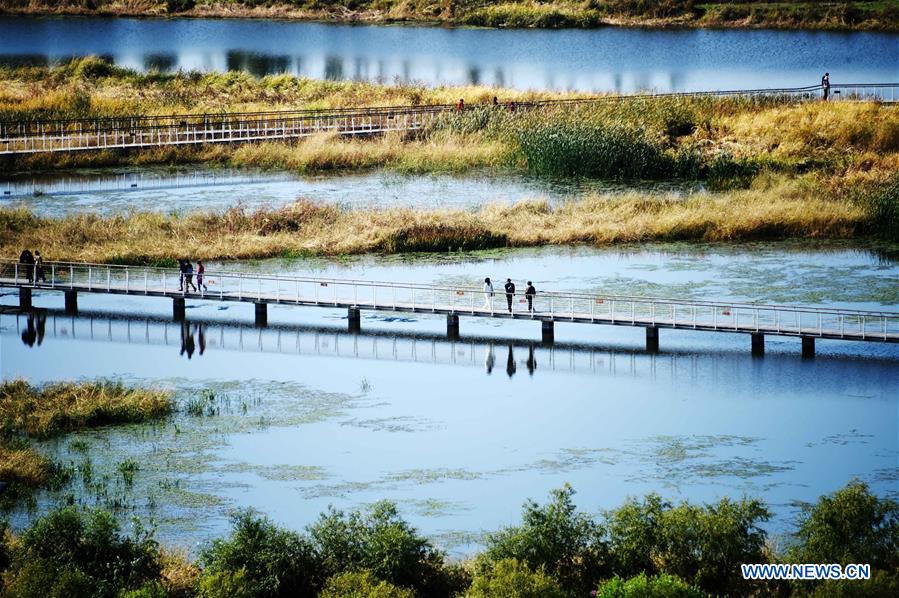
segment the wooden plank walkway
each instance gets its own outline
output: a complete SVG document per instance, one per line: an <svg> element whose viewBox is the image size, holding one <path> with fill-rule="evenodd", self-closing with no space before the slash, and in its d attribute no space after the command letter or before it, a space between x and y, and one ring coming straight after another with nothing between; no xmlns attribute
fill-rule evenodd
<svg viewBox="0 0 899 598"><path fill-rule="evenodd" d="M279 111L243 113L195 114L159 116L129 116L109 118L21 121L0 121L0 155L138 148L297 139L323 133L350 136L376 135L391 131L411 131L429 126L435 118L456 112L455 105L439 105ZM551 108L576 110L592 104L678 97L717 97L788 98L795 101L818 100L822 94L820 84L809 87L626 95L609 95L570 100L549 100L496 105L471 103L465 110L493 109L518 111ZM831 86L832 101L869 100L889 103L899 101L899 83L835 84Z"/></svg>
<svg viewBox="0 0 899 598"><path fill-rule="evenodd" d="M184 318L185 300L255 303L257 324L266 325L268 304L347 309L350 327L360 325L360 310L437 314L446 315L449 334L458 333L459 316L541 321L545 337L552 338L552 327L555 322L641 327L647 329L647 344L657 346L659 328L750 334L761 340L765 335L792 336L809 340L812 351L814 338L890 343L899 343L899 313L801 306L752 304L572 293L539 292L533 299L533 309L528 309L528 301L520 286L511 298L511 312L506 294L498 284L496 294L488 301L481 289L391 282L279 276L236 272L207 272L201 292L181 291L178 270L140 267L50 262L44 265L47 280L36 285L28 281L26 269L12 260L0 261L0 285L19 289L21 307L30 307L33 291L65 291L67 308L77 309L77 293L87 293L172 298L174 318Z"/></svg>

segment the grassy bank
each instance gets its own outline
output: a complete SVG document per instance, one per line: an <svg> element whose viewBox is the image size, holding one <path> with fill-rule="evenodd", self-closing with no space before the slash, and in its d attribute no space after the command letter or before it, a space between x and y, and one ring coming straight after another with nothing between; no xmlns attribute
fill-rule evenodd
<svg viewBox="0 0 899 598"><path fill-rule="evenodd" d="M318 0L274 0L270 2L258 2L254 0L96 0L86 3L76 0L0 0L0 12L9 14L48 15L179 16L241 18L272 18L339 22L392 23L398 22L520 28L590 28L612 25L632 25L654 27L750 27L839 30L899 30L899 10L891 0L839 1L782 0L778 1L737 0L710 2L699 0L552 0L543 2L531 0L337 0L325 2Z"/></svg>
<svg viewBox="0 0 899 598"><path fill-rule="evenodd" d="M140 74L117 68L93 57L52 69L40 68L0 69L0 121L144 114L148 115L381 105L450 103L463 96L471 107L461 114L445 114L420 131L359 140L318 137L295 142L254 145L162 148L130 152L74 152L5 158L0 164L8 172L89 166L202 163L311 171L386 167L406 172L463 171L472 168L499 167L570 176L708 179L716 188L744 184L763 171L799 174L815 171L848 183L856 179L881 180L899 168L899 109L872 103L797 103L786 99L678 98L597 103L577 109L559 108L515 112L486 106L496 94L501 102L575 97L571 94L527 93L479 87L447 87L389 86L352 82L322 82L282 75L256 78L244 73Z"/></svg>
<svg viewBox="0 0 899 598"><path fill-rule="evenodd" d="M819 194L815 179L790 180L774 177L749 189L688 196L646 196L634 193L617 196L589 196L582 200L551 207L546 201L525 201L512 205L487 205L475 210L345 209L303 201L278 209L246 210L238 206L223 212L181 214L137 213L105 217L88 214L55 219L39 217L22 208L0 208L0 226L8 232L0 242L0 252L7 256L17 255L23 247L39 247L47 259L138 264L166 264L183 255L209 260L258 258L298 255L334 255L373 252L446 251L504 246L591 244L671 240L729 241L733 240L797 238L850 238L875 232L871 209L865 200Z"/></svg>
<svg viewBox="0 0 899 598"><path fill-rule="evenodd" d="M9 484L2 495L0 506L12 504L37 489L59 486L66 479L66 472L34 448L28 439L45 439L78 430L113 424L146 422L167 415L173 408L170 393L164 391L128 387L116 382L62 382L35 387L22 380L13 380L0 383L0 480Z"/></svg>
<svg viewBox="0 0 899 598"><path fill-rule="evenodd" d="M442 551L401 517L395 504L383 500L361 511L344 512L331 508L301 532L283 529L253 511L236 512L229 535L204 544L196 564L160 550L151 531L136 522L130 534L125 534L112 516L104 511L61 508L46 514L16 538L0 525L0 591L13 596L48 596L262 598L295 596L407 598L465 596L471 598L564 598L593 595L603 598L662 596L677 598L707 598L713 596L888 596L899 590L899 503L874 495L864 483L853 482L803 509L787 546L776 551L762 526L771 514L759 499L721 500L711 504L672 503L653 493L595 517L576 508L571 487L553 490L547 503L525 502L520 523L486 535L484 551L464 563L450 562ZM872 579L860 581L748 581L739 574L742 563L804 563L869 563Z"/></svg>

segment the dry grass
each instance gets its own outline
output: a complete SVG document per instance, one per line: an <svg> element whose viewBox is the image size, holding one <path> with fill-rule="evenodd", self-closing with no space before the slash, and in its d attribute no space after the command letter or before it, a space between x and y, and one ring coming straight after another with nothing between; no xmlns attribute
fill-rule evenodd
<svg viewBox="0 0 899 598"><path fill-rule="evenodd" d="M303 201L275 210L261 209L253 212L237 207L221 213L194 213L175 217L154 212L104 217L89 214L53 219L36 217L24 208L0 208L0 223L10 232L0 243L3 256L17 255L22 247L39 247L48 259L143 264L163 263L184 255L207 260L262 258L285 255L333 255L370 252L438 251L501 246L533 246L549 244L596 244L681 239L713 241L796 237L849 238L866 232L868 217L863 205L819 193L817 179L790 180L784 177L765 177L751 189L712 194L697 194L687 197L632 194L616 196L595 195L554 207L543 201L523 201L511 206L490 204L476 210L342 209Z"/></svg>
<svg viewBox="0 0 899 598"><path fill-rule="evenodd" d="M35 438L46 438L81 429L117 423L141 422L166 415L171 412L173 406L170 392L151 389L131 388L115 382L62 382L35 387L22 380L4 381L0 387L0 425L6 434L24 435Z"/></svg>
<svg viewBox="0 0 899 598"><path fill-rule="evenodd" d="M8 483L20 485L31 489L45 487L49 484L54 472L54 466L52 462L33 448L27 447L12 447L6 446L0 440L0 479Z"/></svg>
<svg viewBox="0 0 899 598"><path fill-rule="evenodd" d="M160 562L162 567L160 573L160 580L169 598L189 598L196 595L196 588L202 572L198 565L190 560L187 550L180 548L173 549L160 549Z"/></svg>

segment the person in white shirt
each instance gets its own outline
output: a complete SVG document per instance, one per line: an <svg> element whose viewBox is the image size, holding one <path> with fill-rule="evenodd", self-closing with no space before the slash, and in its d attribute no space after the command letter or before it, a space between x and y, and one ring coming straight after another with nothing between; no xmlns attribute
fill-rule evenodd
<svg viewBox="0 0 899 598"><path fill-rule="evenodd" d="M493 311L492 299L494 295L494 291L491 279L487 277L484 282L484 286L483 288L485 300L484 309L489 309L487 310Z"/></svg>

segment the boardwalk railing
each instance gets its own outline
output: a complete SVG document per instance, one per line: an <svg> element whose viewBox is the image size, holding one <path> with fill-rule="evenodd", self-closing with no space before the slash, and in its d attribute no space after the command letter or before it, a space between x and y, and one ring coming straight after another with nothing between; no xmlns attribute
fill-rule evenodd
<svg viewBox="0 0 899 598"><path fill-rule="evenodd" d="M105 149L243 142L300 138L321 133L355 136L421 129L429 125L436 116L456 111L455 104L358 108L153 116L132 116L86 119L15 121L0 122L0 155ZM809 87L601 96L577 99L506 103L494 108L508 110L530 110L539 108L588 106L592 104L677 97L719 97L784 98L800 101L821 98L823 89L818 85ZM899 83L877 84L837 84L830 86L833 100L866 100L893 102L899 100ZM467 109L490 106L470 104Z"/></svg>
<svg viewBox="0 0 899 598"><path fill-rule="evenodd" d="M600 294L540 292L532 298L533 309L529 309L528 300L520 286L510 298L499 285L491 298L478 288L359 280L286 276L223 271L207 271L201 288L188 291L177 269L59 262L46 262L43 267L45 280L32 283L33 268L11 260L1 260L0 265L0 286L16 287L29 293L34 289L40 289L144 296L249 302L259 305L284 304L376 310L539 320L545 322L572 322L645 327L649 329L668 328L887 342L899 342L899 313L832 308L638 297Z"/></svg>

